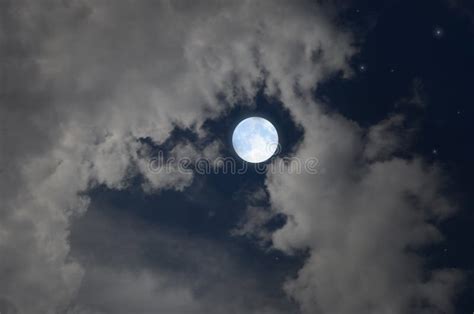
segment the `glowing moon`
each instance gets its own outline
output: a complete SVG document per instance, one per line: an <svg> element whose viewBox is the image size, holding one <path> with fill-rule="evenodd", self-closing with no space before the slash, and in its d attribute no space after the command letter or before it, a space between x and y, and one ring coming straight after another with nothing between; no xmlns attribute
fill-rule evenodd
<svg viewBox="0 0 474 314"><path fill-rule="evenodd" d="M259 163L268 160L276 151L278 147L278 134L272 123L265 119L260 117L252 117L245 119L238 124L233 133L232 140L233 146L235 151L239 157L248 162L255 163Z"/></svg>

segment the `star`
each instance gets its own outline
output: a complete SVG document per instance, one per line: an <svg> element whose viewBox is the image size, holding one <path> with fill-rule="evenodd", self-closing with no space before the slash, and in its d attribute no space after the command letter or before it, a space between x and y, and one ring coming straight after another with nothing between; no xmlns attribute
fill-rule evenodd
<svg viewBox="0 0 474 314"><path fill-rule="evenodd" d="M436 26L433 32L433 34L435 38L439 38L443 37L444 33L444 31L441 27L437 26L437 28Z"/></svg>
<svg viewBox="0 0 474 314"><path fill-rule="evenodd" d="M367 68L366 66L362 64L362 65L359 66L359 70L362 72L365 72Z"/></svg>
<svg viewBox="0 0 474 314"><path fill-rule="evenodd" d="M434 155L437 155L438 153L437 149L433 149L432 152Z"/></svg>

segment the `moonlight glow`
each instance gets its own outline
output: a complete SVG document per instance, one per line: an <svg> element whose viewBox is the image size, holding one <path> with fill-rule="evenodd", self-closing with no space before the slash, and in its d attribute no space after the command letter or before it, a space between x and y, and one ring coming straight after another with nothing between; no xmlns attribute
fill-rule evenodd
<svg viewBox="0 0 474 314"><path fill-rule="evenodd" d="M234 130L232 140L233 146L239 157L248 162L257 163L268 160L275 152L278 146L278 134L274 126L266 119L258 117L251 117L240 122Z"/></svg>

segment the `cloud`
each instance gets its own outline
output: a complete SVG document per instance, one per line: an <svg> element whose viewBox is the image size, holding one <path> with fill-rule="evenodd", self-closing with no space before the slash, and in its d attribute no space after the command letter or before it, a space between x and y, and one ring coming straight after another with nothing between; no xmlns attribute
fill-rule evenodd
<svg viewBox="0 0 474 314"><path fill-rule="evenodd" d="M83 281L91 270L70 256L71 246L69 240L72 219L85 213L88 207L87 191L93 186L102 185L114 189L124 189L128 187L130 177L142 175L150 192L165 188L183 189L193 178L176 175L150 178L143 164L151 152L141 140L145 138L157 145L166 141L175 127L192 130L202 137L207 136L201 127L205 120L218 117L236 103L250 103L265 80L268 93L277 96L285 89L306 90L328 74L345 67L345 60L351 52L349 36L338 31L330 22L330 16L313 2L262 2L246 1L226 2L210 1L203 5L169 1L113 2L48 0L43 2L20 0L1 2L2 27L0 33L2 69L1 100L2 133L1 180L0 271L2 280L0 295L5 304L23 313L63 313L75 299ZM137 289L160 287L160 275L145 272L126 273L113 281L107 279L107 271L100 269L105 284L113 285L132 278L137 278ZM186 295L186 288L179 288L181 292Z"/></svg>
<svg viewBox="0 0 474 314"><path fill-rule="evenodd" d="M265 301L258 288L241 267L233 274L233 263L224 263L217 274L198 267L197 271L184 267L183 274L190 277L175 281L180 272L135 261L135 270L129 260L120 267L102 260L89 265L80 258L71 255L71 226L73 219L87 212L89 201L85 195L92 186L103 185L112 189L126 189L132 176L142 176L147 192L169 189L183 190L192 181L192 175L153 176L148 172L147 159L153 156L152 146L164 143L177 125L206 138L203 122L223 115L235 104L251 103L265 82L265 93L280 100L305 132L295 154L299 159L317 157L323 170L319 175L273 174L267 177L267 186L273 211L287 215L285 227L265 236L272 239L274 248L290 253L308 249L309 257L296 277L288 280L284 287L288 295L299 303L302 313L431 313L451 311L455 283L461 276L452 270L426 271L417 249L443 238L431 222L450 214L453 208L442 194L443 175L436 165L428 165L421 158L403 159L391 156L401 146L397 129L401 118L389 118L367 131L341 116L327 113L311 98L317 84L336 71L351 75L346 62L354 52L351 36L338 28L332 19L333 9L304 1L239 1L231 2L119 1L114 3L93 1L34 1L20 0L1 2L0 58L3 62L1 99L2 133L2 160L0 246L1 306L12 313L120 313L121 308L134 313L153 311L204 313L278 313L279 307ZM208 249L206 258L197 252L207 243L191 241L189 251L183 252L185 259L197 259L197 265L219 265L222 250ZM219 150L183 144L172 154L218 154ZM244 223L245 233L258 226L268 217L255 215L259 221ZM195 285L210 282L212 287L198 298ZM230 287L217 284L220 277L236 279Z"/></svg>
<svg viewBox="0 0 474 314"><path fill-rule="evenodd" d="M125 212L93 206L75 225L71 238L73 244L72 255L88 267L77 296L69 308L68 313L124 313L220 313L224 312L239 313L293 313L296 309L284 296L283 290L271 286L267 280L261 278L272 275L240 257L239 250L232 249L231 245L222 241L191 235L134 218L134 209Z"/></svg>
<svg viewBox="0 0 474 314"><path fill-rule="evenodd" d="M288 281L285 286L286 292L299 303L303 313L448 313L453 312L453 300L461 274L454 270L431 270L424 267L424 260L419 250L427 245L441 241L442 237L433 222L438 221L453 212L453 206L442 193L445 179L437 165L428 164L418 157L407 159L397 158L393 154L400 146L402 138L397 127L403 121L403 117L394 116L372 127L366 137L360 127L338 115L329 115L315 109L301 116L301 123L305 130L305 137L295 156L303 159L313 155L319 159L322 172L316 175L305 174L301 175L272 173L268 175L267 184L272 207L276 212L285 214L288 218L284 227L273 233L272 238L274 247L290 253L300 250L308 250L309 258L296 277ZM305 108L319 105L309 102Z"/></svg>
<svg viewBox="0 0 474 314"><path fill-rule="evenodd" d="M392 158L393 154L405 149L408 148L410 140L410 136L413 131L406 125L404 116L400 114L396 114L373 126L368 130L367 135L366 146L364 152L365 157L371 160L379 160L387 158Z"/></svg>

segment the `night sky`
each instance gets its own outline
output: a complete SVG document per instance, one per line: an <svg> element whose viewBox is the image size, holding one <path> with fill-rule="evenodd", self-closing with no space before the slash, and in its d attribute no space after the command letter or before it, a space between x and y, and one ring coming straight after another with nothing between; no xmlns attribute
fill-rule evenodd
<svg viewBox="0 0 474 314"><path fill-rule="evenodd" d="M469 1L310 1L249 3L201 1L117 1L7 1L0 1L0 55L3 59L1 113L0 314L146 314L150 313L331 314L474 313L474 258L473 147L474 3ZM253 116L265 117L278 129L281 151L265 165L283 157L319 158L319 174L265 174L250 168L244 174L216 173L160 176L147 170L147 162L161 151L167 156L196 156L228 157L242 164L232 147L232 131L241 120ZM312 48L311 57L301 52Z"/></svg>

